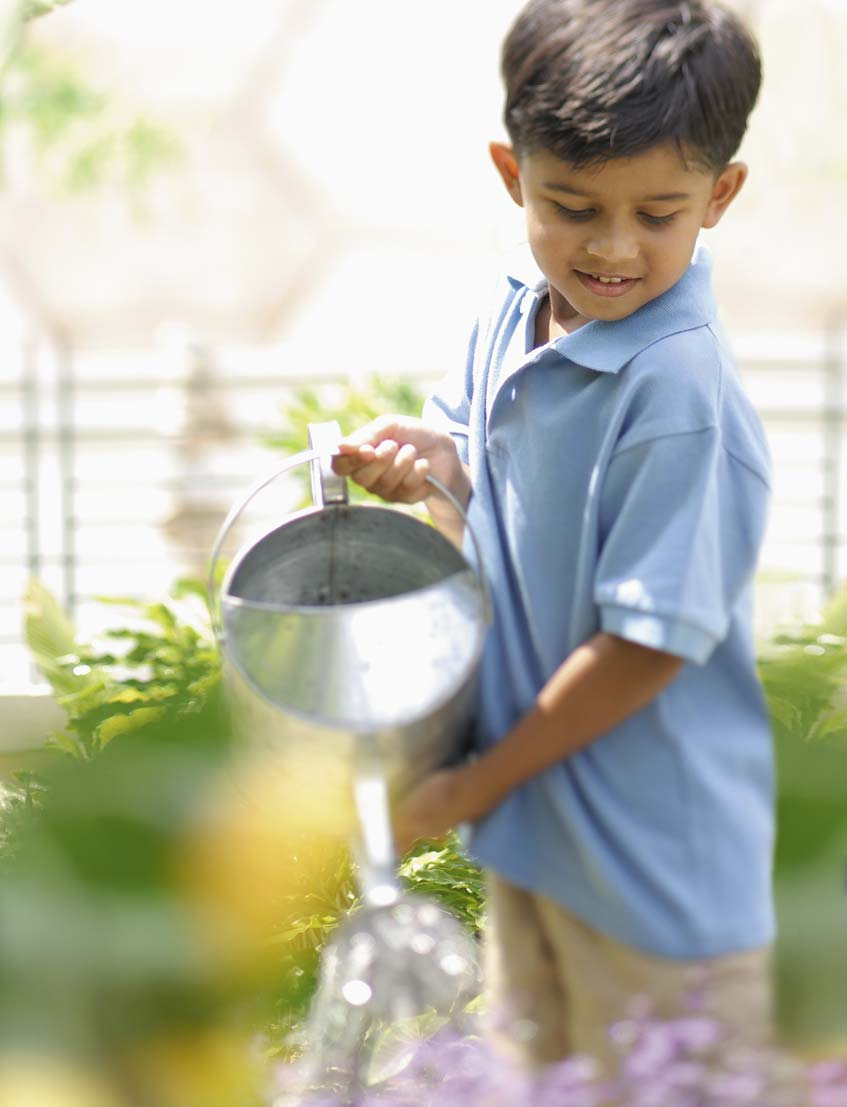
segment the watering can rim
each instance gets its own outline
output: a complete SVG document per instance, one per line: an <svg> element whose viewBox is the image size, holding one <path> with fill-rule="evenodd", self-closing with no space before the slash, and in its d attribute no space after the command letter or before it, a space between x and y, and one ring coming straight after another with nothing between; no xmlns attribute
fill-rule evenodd
<svg viewBox="0 0 847 1107"><path fill-rule="evenodd" d="M228 608L249 608L257 610L278 613L303 613L313 615L338 616L346 611L357 612L391 602L399 602L411 597L420 598L422 594L439 589L446 583L457 577L466 577L474 581L476 594L480 597L481 610L484 610L483 600L478 587L478 579L472 567L467 563L441 579L391 595L375 599L339 602L334 604L294 604L248 599L228 592L226 586L230 577L239 568L240 561L232 563L220 591L220 602Z"/></svg>
<svg viewBox="0 0 847 1107"><path fill-rule="evenodd" d="M338 451L316 449L309 449L289 457L284 463L253 483L233 505L223 522L212 547L207 578L208 601L214 635L219 644L225 638L218 611L223 594L223 586L230 580L230 572L243 558L240 550L218 587L215 571L226 536L250 501L276 479L300 464L318 462ZM483 620L486 627L493 621L493 607L483 562L480 542L468 517L467 511L449 489L430 473L426 480L447 499L461 517L473 544L477 562L476 566L471 565L460 548L455 547L475 577L482 601ZM281 523L269 530L267 534L306 514L332 509L336 506L364 508L389 512L409 518L413 516L387 504L359 504L317 505L289 513ZM417 520L421 525L428 526L421 520ZM250 544L251 548L256 545L255 541Z"/></svg>
<svg viewBox="0 0 847 1107"><path fill-rule="evenodd" d="M337 611L344 608L361 609L370 604L378 604L400 599L408 595L418 595L430 588L438 587L455 576L469 574L473 577L480 594L479 576L462 552L434 527L412 514L378 503L339 503L324 507L313 505L297 510L289 515L281 522L267 529L260 537L244 543L234 555L219 586L219 601L230 606L249 606L260 610L279 611ZM379 512L392 516L399 515L432 530L439 540L455 551L463 565L439 580L389 596L371 600L346 602L333 605L311 604L287 604L249 600L230 591L233 579L250 553L269 537L301 520L327 512L339 510L350 511L360 509Z"/></svg>

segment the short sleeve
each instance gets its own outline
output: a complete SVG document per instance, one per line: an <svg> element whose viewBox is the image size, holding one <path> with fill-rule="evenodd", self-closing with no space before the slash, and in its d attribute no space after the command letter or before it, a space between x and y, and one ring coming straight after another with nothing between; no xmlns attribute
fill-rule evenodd
<svg viewBox="0 0 847 1107"><path fill-rule="evenodd" d="M450 433L455 441L461 461L467 465L469 461L469 443L471 402L473 393L474 366L479 328L478 321L474 327L469 340L464 372L451 372L425 402L422 416L426 422Z"/></svg>
<svg viewBox="0 0 847 1107"><path fill-rule="evenodd" d="M600 494L600 548L593 592L603 630L703 665L716 645L726 636L736 603L754 573L767 518L769 487L765 478L725 449L717 427L664 436L629 447L612 456Z"/></svg>

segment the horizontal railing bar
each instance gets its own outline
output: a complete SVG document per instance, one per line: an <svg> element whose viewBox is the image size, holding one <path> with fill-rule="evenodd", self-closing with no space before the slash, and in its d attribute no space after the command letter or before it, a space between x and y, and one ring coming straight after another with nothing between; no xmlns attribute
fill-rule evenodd
<svg viewBox="0 0 847 1107"><path fill-rule="evenodd" d="M86 375L78 360L72 386L75 391L133 391L155 387L184 389L257 388L273 386L291 388L360 383L374 377L386 377L385 371L358 372L352 377L340 370L311 370L291 372L279 367L279 362L265 372L239 373L236 368L225 374L218 370L203 374L199 381L189 373L115 377ZM736 349L736 359L740 372L767 370L807 372L811 369L823 375L830 375L833 371L831 358L818 345L807 352L795 350L782 356L777 352L756 352ZM391 375L424 382L445 376L450 365L428 369L398 370ZM0 392L24 391L28 386L26 379L22 377L0 379ZM36 380L36 386L48 391L56 384L51 376ZM210 352L217 361L222 361L215 351ZM156 352L150 351L149 357L159 357ZM231 364L237 365L237 357ZM144 350L137 355L142 358Z"/></svg>
<svg viewBox="0 0 847 1107"><path fill-rule="evenodd" d="M203 392L224 389L267 388L276 387L288 390L293 389L367 383L369 378L387 376L380 372L357 374L354 379L342 372L320 371L292 375L280 370L259 374L240 375L236 370L226 375L204 375L199 379L186 375L170 377L166 376L98 377L80 376L78 368L72 383L72 391L145 391L156 388ZM445 375L446 368L422 371L398 371L392 375L412 382L437 380ZM21 391L26 387L25 382L2 379L0 383L0 391ZM53 380L36 382L40 388L49 393L55 384Z"/></svg>
<svg viewBox="0 0 847 1107"><path fill-rule="evenodd" d="M185 445L195 447L201 442L206 446L222 445L253 439L271 438L281 433L281 427L273 424L235 424L225 432L202 432L190 434L150 430L133 426L86 427L77 423L72 431L76 445L113 443L142 444L154 442L174 447ZM756 408L763 422L809 425L832 424L847 424L847 406L826 407L820 406L808 409L772 408ZM64 433L61 428L45 426L38 431L42 445L55 445L61 441ZM25 440L25 432L17 430L0 430L0 443L22 445Z"/></svg>

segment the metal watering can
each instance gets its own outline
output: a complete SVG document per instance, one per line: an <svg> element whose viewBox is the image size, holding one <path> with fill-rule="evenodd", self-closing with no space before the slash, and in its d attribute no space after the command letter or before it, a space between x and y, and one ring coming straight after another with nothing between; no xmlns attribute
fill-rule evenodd
<svg viewBox="0 0 847 1107"><path fill-rule="evenodd" d="M357 824L352 782L377 774L394 794L456 755L467 737L484 637L490 618L490 603L483 577L437 529L396 508L348 502L346 480L333 473L330 460L341 434L337 422L310 426L310 447L255 484L229 512L212 550L209 591L223 660L223 681L235 728L247 748L267 753L266 763L286 782L286 792L323 830L349 837ZM293 514L239 551L229 566L215 603L215 570L225 538L252 499L278 477L307 462L310 466L314 506ZM481 565L478 543L460 503L431 475L428 479L462 516Z"/></svg>

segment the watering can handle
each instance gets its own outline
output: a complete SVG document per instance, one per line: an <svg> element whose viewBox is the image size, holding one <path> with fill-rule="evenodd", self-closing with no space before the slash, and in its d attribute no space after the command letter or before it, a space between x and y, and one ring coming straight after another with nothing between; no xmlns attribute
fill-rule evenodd
<svg viewBox="0 0 847 1107"><path fill-rule="evenodd" d="M226 536L252 499L275 480L301 464L312 463L323 464L327 456L332 456L338 451L334 449L329 453L323 445L320 449L309 449L293 455L272 472L258 479L230 509L216 537L211 553L207 581L207 589L212 628L218 641L223 641L223 629L220 622L217 600L216 568ZM476 573L483 602L483 614L487 624L492 621L492 604L483 565L481 546L468 518L467 513L461 503L443 483L430 474L426 479L453 507L461 518L472 540L477 563Z"/></svg>
<svg viewBox="0 0 847 1107"><path fill-rule="evenodd" d="M347 482L345 477L336 474L332 468L331 461L332 456L338 453L338 444L342 436L340 425L336 420L322 423L308 425L308 439L310 448L321 452L321 456L310 465L312 499L315 506L323 507L329 504L346 504L348 500Z"/></svg>

